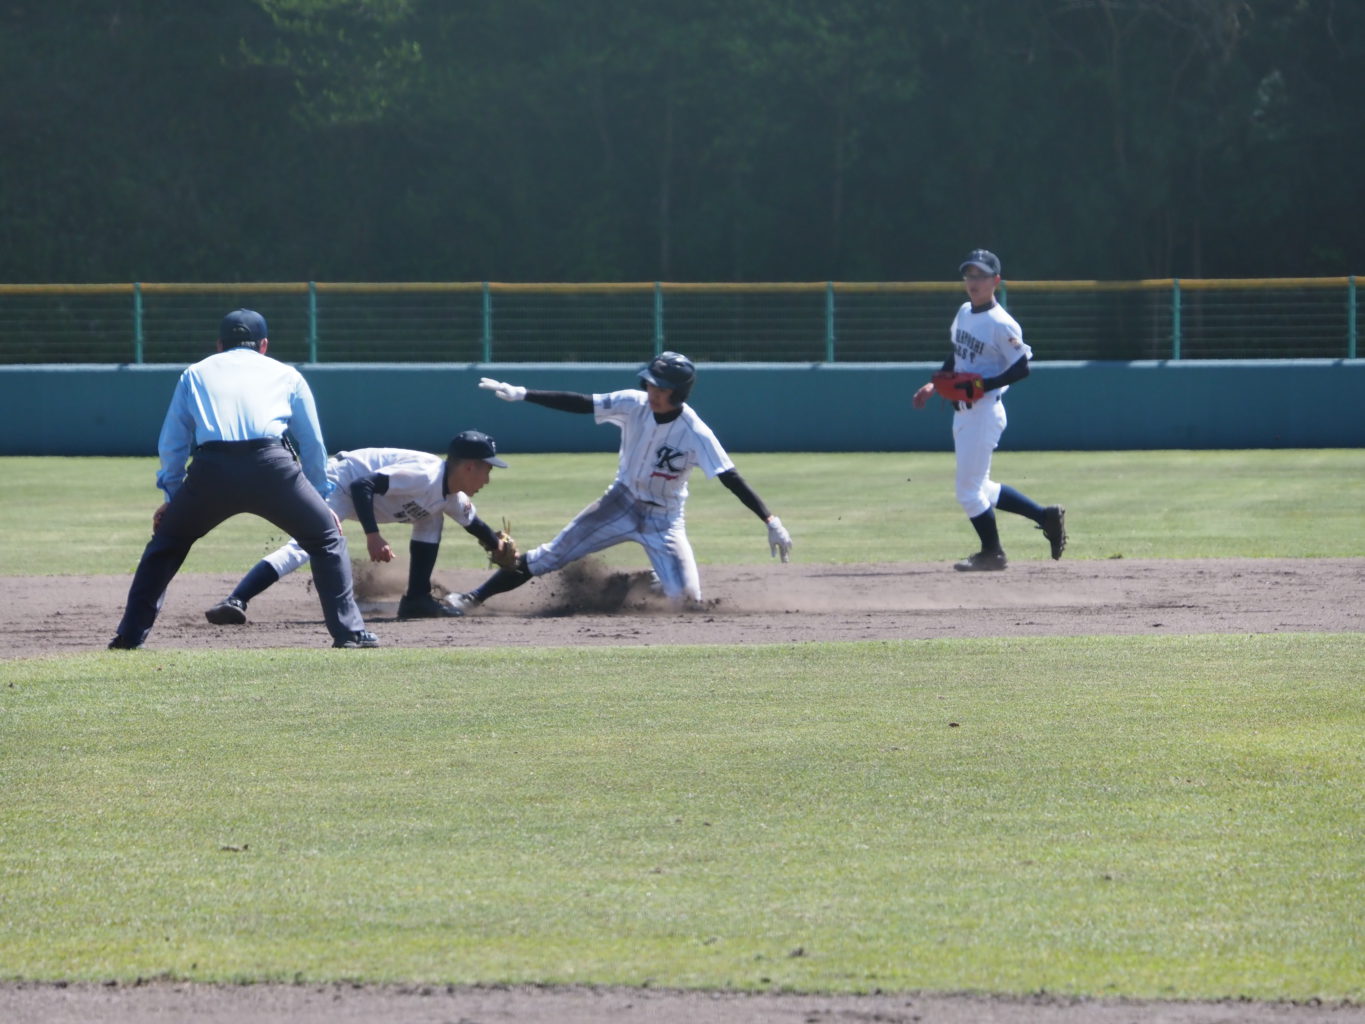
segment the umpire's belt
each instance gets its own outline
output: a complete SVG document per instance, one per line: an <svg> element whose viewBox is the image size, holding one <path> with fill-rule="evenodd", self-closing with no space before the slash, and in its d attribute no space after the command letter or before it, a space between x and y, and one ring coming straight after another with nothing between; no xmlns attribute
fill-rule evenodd
<svg viewBox="0 0 1365 1024"><path fill-rule="evenodd" d="M239 441L213 441L205 442L196 446L195 451L201 451L231 453L239 453L264 449L277 446L284 446L284 440L279 437L264 437Z"/></svg>

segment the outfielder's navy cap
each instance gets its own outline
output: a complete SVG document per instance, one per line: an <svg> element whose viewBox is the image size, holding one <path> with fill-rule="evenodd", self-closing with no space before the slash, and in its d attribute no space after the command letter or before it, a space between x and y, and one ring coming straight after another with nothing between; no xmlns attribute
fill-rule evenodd
<svg viewBox="0 0 1365 1024"><path fill-rule="evenodd" d="M963 272L970 266L974 266L989 274L997 276L1002 273L1000 259L993 253L984 249L974 249L966 258L959 267L959 273Z"/></svg>
<svg viewBox="0 0 1365 1024"><path fill-rule="evenodd" d="M264 317L256 311L243 308L229 313L224 317L220 325L219 341L228 346L255 345L267 337L267 325Z"/></svg>
<svg viewBox="0 0 1365 1024"><path fill-rule="evenodd" d="M450 444L448 458L452 460L467 459L477 459L496 467L508 468L508 464L496 456L496 446L492 437L478 430L468 430L457 434Z"/></svg>

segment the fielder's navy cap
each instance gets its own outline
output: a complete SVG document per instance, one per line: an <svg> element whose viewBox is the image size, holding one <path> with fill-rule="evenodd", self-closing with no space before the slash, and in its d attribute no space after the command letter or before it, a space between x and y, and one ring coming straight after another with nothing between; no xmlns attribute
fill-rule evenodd
<svg viewBox="0 0 1365 1024"><path fill-rule="evenodd" d="M496 467L508 468L508 464L496 456L496 446L492 437L478 430L468 430L457 434L450 444L448 458L453 460L462 459L478 459Z"/></svg>
<svg viewBox="0 0 1365 1024"><path fill-rule="evenodd" d="M225 315L220 325L219 339L225 346L254 345L267 337L267 325L264 317L256 311L248 309L239 309Z"/></svg>
<svg viewBox="0 0 1365 1024"><path fill-rule="evenodd" d="M959 266L959 273L965 272L968 267L973 266L978 268L989 274L997 276L1002 273L1000 259L993 253L984 249L974 249Z"/></svg>

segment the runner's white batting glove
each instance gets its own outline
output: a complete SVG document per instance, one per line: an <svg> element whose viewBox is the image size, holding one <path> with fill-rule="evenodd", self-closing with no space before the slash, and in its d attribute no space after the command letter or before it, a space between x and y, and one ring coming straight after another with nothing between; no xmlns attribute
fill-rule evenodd
<svg viewBox="0 0 1365 1024"><path fill-rule="evenodd" d="M778 517L774 515L767 520L768 536L771 556L776 557L780 552L781 561L785 563L789 561L792 539Z"/></svg>
<svg viewBox="0 0 1365 1024"><path fill-rule="evenodd" d="M480 379L478 386L482 389L493 391L497 397L505 401L512 402L524 400L527 392L525 387L509 384L485 377Z"/></svg>

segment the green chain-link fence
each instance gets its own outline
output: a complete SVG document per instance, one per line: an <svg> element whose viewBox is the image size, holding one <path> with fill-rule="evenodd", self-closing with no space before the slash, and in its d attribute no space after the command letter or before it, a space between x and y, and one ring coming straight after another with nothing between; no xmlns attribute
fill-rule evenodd
<svg viewBox="0 0 1365 1024"><path fill-rule="evenodd" d="M189 363L211 349L221 315L243 305L262 311L270 324L271 354L290 362L635 362L667 347L707 362L880 362L939 361L948 350L948 324L964 295L958 283L587 284L427 283L317 283L0 285L0 363ZM1332 278L1204 280L1005 282L1000 294L1040 360L1356 358L1356 277Z"/></svg>

